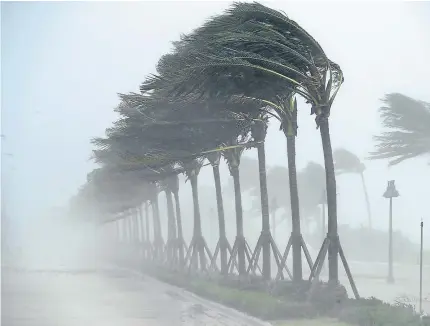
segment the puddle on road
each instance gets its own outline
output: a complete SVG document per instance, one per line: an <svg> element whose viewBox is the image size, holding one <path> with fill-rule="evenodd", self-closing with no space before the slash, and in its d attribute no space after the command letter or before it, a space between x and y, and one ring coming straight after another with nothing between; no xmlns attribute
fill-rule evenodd
<svg viewBox="0 0 430 326"><path fill-rule="evenodd" d="M172 290L167 290L163 292L165 293L163 294L165 294L170 297L176 300L183 301L181 302L185 302L187 301L183 296L176 292Z"/></svg>
<svg viewBox="0 0 430 326"><path fill-rule="evenodd" d="M192 306L188 308L188 311L193 314L203 314L208 310L200 304L193 304Z"/></svg>

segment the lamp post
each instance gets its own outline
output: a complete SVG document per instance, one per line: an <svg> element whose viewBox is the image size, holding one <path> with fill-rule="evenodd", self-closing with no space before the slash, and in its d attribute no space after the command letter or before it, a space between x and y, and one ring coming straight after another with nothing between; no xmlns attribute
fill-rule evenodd
<svg viewBox="0 0 430 326"><path fill-rule="evenodd" d="M389 250L388 255L389 253L388 262L388 273L387 282L390 283L394 283L393 270L393 250L392 235L393 231L392 224L392 208L393 198L399 197L399 193L396 188L395 186L395 182L395 180L388 181L387 189L382 196L389 199Z"/></svg>
<svg viewBox="0 0 430 326"><path fill-rule="evenodd" d="M420 228L420 279L419 298L419 313L422 314L423 314L422 303L422 297L423 277L423 273L422 275L423 269L423 222L421 219Z"/></svg>

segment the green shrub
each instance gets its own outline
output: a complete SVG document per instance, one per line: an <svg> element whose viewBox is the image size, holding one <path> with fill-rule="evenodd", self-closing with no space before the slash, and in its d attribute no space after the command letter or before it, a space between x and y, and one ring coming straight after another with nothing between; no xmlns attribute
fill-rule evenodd
<svg viewBox="0 0 430 326"><path fill-rule="evenodd" d="M370 299L351 300L345 305L338 315L340 320L361 326L417 326L426 325L421 319L419 315L415 312L412 306L404 305L391 305L375 298L368 298Z"/></svg>
<svg viewBox="0 0 430 326"><path fill-rule="evenodd" d="M316 315L313 308L310 304L299 302L292 303L292 302L287 303L268 294L260 292L247 290L243 290L225 287L199 280L191 282L191 290L195 293L203 297L207 298L225 305L247 313L256 317L267 320L315 317Z"/></svg>
<svg viewBox="0 0 430 326"><path fill-rule="evenodd" d="M238 289L232 286L223 286L218 283L230 284L235 283L237 288L243 285L245 288L247 283L243 280L240 281L232 279L222 281L218 278L218 282L210 281L194 276L188 276L184 274L166 271L161 269L152 268L145 271L149 274L164 282L183 288L195 294L246 313L255 317L267 320L312 318L317 316L315 309L311 304L303 302L286 302L267 293L259 291Z"/></svg>
<svg viewBox="0 0 430 326"><path fill-rule="evenodd" d="M269 284L257 278L221 277L211 277L211 280L197 275L190 275L155 267L146 267L145 272L165 282L185 289L202 297L246 313L255 317L266 320L281 320L315 318L321 316L329 316L334 317L345 323L360 326L430 326L429 322L422 321L419 315L415 313L412 306L402 304L391 305L374 298L356 300L347 298L346 291L343 286L334 287L322 282L317 283L313 289L313 295L310 301L306 300L309 287L309 283L305 282L298 284L286 281Z"/></svg>

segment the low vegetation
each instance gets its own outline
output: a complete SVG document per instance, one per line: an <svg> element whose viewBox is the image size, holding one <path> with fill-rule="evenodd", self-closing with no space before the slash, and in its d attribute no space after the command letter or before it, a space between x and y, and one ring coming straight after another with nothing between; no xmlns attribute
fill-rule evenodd
<svg viewBox="0 0 430 326"><path fill-rule="evenodd" d="M144 271L162 281L185 289L200 296L246 313L255 317L272 322L276 325L293 326L324 326L328 325L339 326L355 325L360 326L430 326L430 322L424 320L416 313L411 305L403 304L391 305L374 298L356 300L347 298L343 285L333 291L324 283L320 282L314 291L311 299L305 294L305 281L301 289L289 282L284 282L276 285L276 293L270 283L258 282L258 278L249 279L227 278L212 278L207 275L194 275L190 276L180 273L152 267Z"/></svg>
<svg viewBox="0 0 430 326"><path fill-rule="evenodd" d="M345 323L333 318L319 318L317 319L313 319L291 320L286 320L273 322L273 326L351 326L351 324L349 324Z"/></svg>

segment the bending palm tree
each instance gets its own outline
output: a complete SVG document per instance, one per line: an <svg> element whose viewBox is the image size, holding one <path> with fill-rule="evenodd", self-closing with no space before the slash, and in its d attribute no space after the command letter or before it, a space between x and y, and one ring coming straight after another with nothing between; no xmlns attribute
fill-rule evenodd
<svg viewBox="0 0 430 326"><path fill-rule="evenodd" d="M175 55L179 57L180 64L173 67L168 59L161 63L159 71L160 76L154 76L141 86L142 91L153 89L162 90L162 94L177 101L192 101L196 99L231 98L232 94L228 90L233 88L243 90L234 96L259 99L273 109L277 108L283 117L282 120L289 118L284 105L285 99L293 93L301 96L312 105L311 113L316 115L316 120L321 135L326 173L329 223L328 237L323 247L323 253L328 247L329 265L329 277L331 282L338 284L338 253L340 249L337 227L336 183L329 127L329 117L332 104L343 81L342 71L338 65L328 59L322 48L314 38L296 23L283 14L257 3L236 3L225 14L214 18L177 44ZM297 256L301 261L301 253L293 250L293 256ZM298 266L295 279L302 279ZM345 258L341 251L341 258L346 266Z"/></svg>
<svg viewBox="0 0 430 326"><path fill-rule="evenodd" d="M218 218L219 234L219 238L214 254L214 260L213 264L215 264L219 253L220 253L221 267L221 275L228 275L228 261L227 252L231 252L231 247L228 240L226 235L226 231L224 209L219 165L221 157L221 152L212 152L207 155L207 158L210 163L212 167L214 179L217 206Z"/></svg>
<svg viewBox="0 0 430 326"><path fill-rule="evenodd" d="M244 236L243 225L243 219L242 196L241 192L239 168L240 166L240 159L244 149L244 147L236 147L222 152L226 160L234 183L235 202L236 224L236 238L232 249L232 253L228 265L229 269L237 257L238 261L238 271L241 276L247 274L246 260L250 263L250 256L249 247ZM245 135L239 138L234 139L226 145L229 146L235 146L241 143L247 143L247 136Z"/></svg>
<svg viewBox="0 0 430 326"><path fill-rule="evenodd" d="M369 154L371 159L390 159L389 165L394 165L409 159L424 155L430 155L430 103L417 100L398 93L391 93L386 95L383 101L384 105L379 109L383 126L392 130L374 137L376 144L376 149Z"/></svg>
<svg viewBox="0 0 430 326"><path fill-rule="evenodd" d="M337 174L348 173L360 174L365 199L368 218L368 225L371 230L372 228L372 218L369 198L364 176L365 166L356 155L345 149L338 149L334 151L335 168Z"/></svg>

